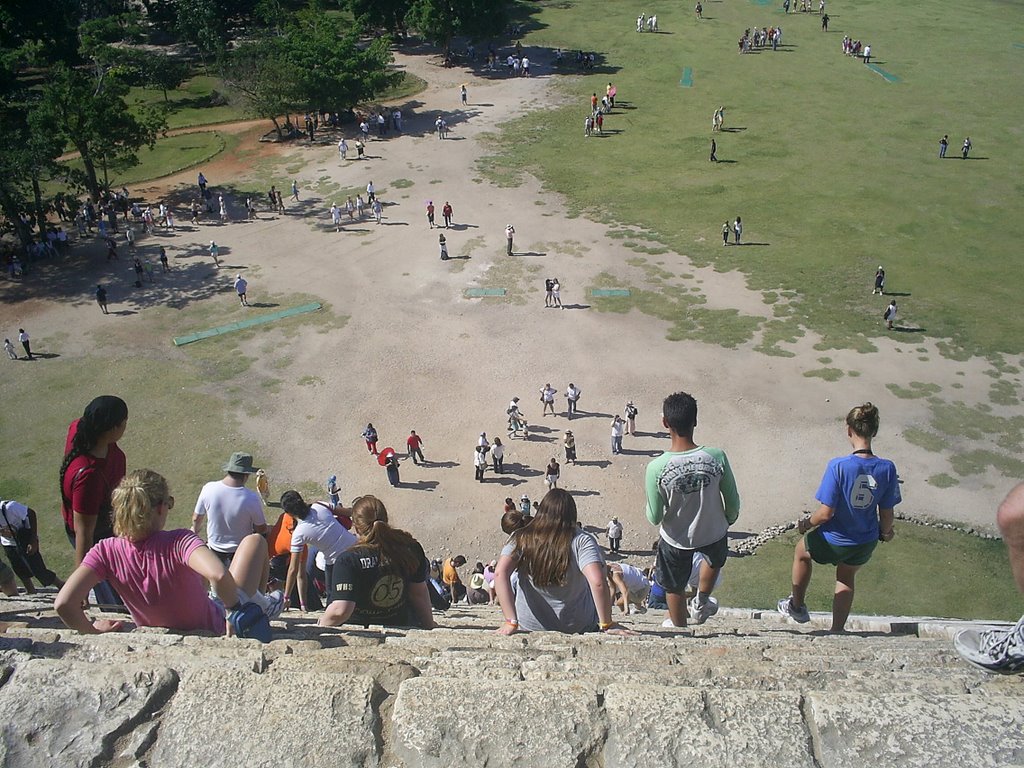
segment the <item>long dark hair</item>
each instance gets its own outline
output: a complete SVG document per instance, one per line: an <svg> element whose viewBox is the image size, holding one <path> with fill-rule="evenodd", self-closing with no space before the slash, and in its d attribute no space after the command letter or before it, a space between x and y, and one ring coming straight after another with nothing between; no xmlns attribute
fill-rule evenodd
<svg viewBox="0 0 1024 768"><path fill-rule="evenodd" d="M87 406L78 422L70 451L65 455L60 468L59 481L62 499L69 505L70 501L64 493L64 483L67 469L75 459L92 451L103 434L123 423L129 417L126 402L117 396L105 395L93 399Z"/></svg>
<svg viewBox="0 0 1024 768"><path fill-rule="evenodd" d="M358 545L376 549L382 565L391 565L405 577L414 576L423 564L416 553L416 539L405 531L391 527L388 523L388 514L383 502L370 494L356 499L352 508L353 526L359 537Z"/></svg>
<svg viewBox="0 0 1024 768"><path fill-rule="evenodd" d="M534 585L538 587L546 587L564 584L566 574L570 565L570 544L578 532L576 507L574 499L566 490L557 488L549 491L541 501L537 513L529 524L514 533L513 538L518 559L518 569L521 574L529 574Z"/></svg>

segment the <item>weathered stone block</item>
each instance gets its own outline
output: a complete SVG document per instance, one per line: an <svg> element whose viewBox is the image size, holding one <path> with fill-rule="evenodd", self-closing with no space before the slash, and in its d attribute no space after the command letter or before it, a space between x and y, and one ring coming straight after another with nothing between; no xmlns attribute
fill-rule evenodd
<svg viewBox="0 0 1024 768"><path fill-rule="evenodd" d="M750 692L734 690L702 690L662 686L638 686L624 683L607 686L604 703L611 724L604 754L606 766L700 766L704 768L791 768L814 768L808 734L803 724L799 694Z"/></svg>
<svg viewBox="0 0 1024 768"><path fill-rule="evenodd" d="M523 683L482 681L467 685L466 681L422 677L403 682L392 712L393 727L391 749L409 765L419 768L449 768L453 766L568 768L596 765L605 729L595 688L577 683Z"/></svg>
<svg viewBox="0 0 1024 768"><path fill-rule="evenodd" d="M378 723L373 701L375 686L370 677L296 671L278 672L272 667L262 675L243 670L215 669L194 672L185 677L164 716L148 762L155 768L187 765L231 768L249 766L318 766L376 768L378 757Z"/></svg>
<svg viewBox="0 0 1024 768"><path fill-rule="evenodd" d="M844 693L839 695L823 693L808 696L819 746L821 768L862 768L869 765L875 768L935 768L939 766L969 766L973 768L1001 768L1024 765L1024 697L956 696L920 696L912 694L896 694L877 696Z"/></svg>
<svg viewBox="0 0 1024 768"><path fill-rule="evenodd" d="M176 688L179 677L170 669L146 669L128 666L87 665L46 660L32 660L18 664L12 676L0 690L0 709L4 714L0 740L0 765L22 768L74 768L106 764L112 756L118 739L132 731L136 724L162 705Z"/></svg>

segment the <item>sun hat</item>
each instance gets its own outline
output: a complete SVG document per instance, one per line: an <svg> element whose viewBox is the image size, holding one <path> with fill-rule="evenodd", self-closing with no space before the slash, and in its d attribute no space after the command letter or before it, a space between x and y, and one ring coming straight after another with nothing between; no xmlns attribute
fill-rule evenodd
<svg viewBox="0 0 1024 768"><path fill-rule="evenodd" d="M244 474L251 474L257 472L259 469L253 466L253 459L252 455L244 452L234 452L223 468L225 472Z"/></svg>

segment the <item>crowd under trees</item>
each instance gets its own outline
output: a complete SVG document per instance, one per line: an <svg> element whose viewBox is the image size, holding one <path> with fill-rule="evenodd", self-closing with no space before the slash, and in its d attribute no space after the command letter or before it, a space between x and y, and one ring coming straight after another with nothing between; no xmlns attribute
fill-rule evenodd
<svg viewBox="0 0 1024 768"><path fill-rule="evenodd" d="M392 68L391 39L416 33L447 51L456 37L483 41L505 29L508 0L100 0L4 0L0 5L0 214L5 230L14 231L25 246L32 242L33 231L44 232L46 215L60 188L72 204L83 191L96 200L110 189L110 176L138 164L139 149L152 146L166 131L168 94L197 72L213 74L224 82L230 98L239 99L251 115L274 121L293 112L330 112L342 115L395 84L400 77ZM154 89L164 96L148 105L128 102L131 87ZM79 159L74 165L62 161L71 153Z"/></svg>

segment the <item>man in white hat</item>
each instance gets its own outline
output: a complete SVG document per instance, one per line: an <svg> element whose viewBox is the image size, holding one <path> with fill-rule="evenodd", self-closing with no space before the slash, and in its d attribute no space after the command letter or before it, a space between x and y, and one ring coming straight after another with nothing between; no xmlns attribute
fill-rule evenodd
<svg viewBox="0 0 1024 768"><path fill-rule="evenodd" d="M243 539L254 532L265 536L268 527L264 516L262 503L258 493L245 487L248 478L258 470L253 464L253 458L249 453L235 452L224 466L225 478L204 484L198 498L192 522L192 531L199 535L201 522L205 517L208 536L207 545L225 565L229 565L236 550Z"/></svg>

